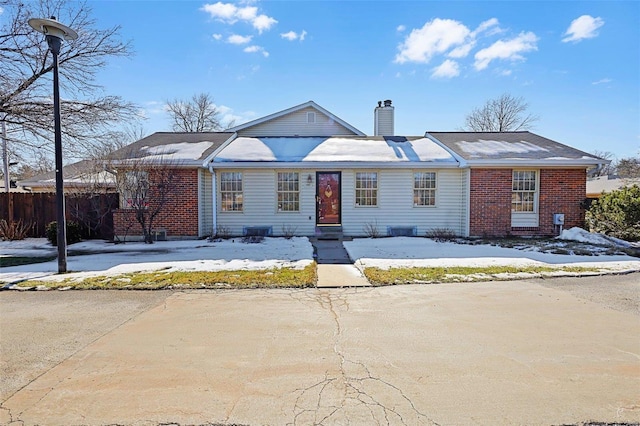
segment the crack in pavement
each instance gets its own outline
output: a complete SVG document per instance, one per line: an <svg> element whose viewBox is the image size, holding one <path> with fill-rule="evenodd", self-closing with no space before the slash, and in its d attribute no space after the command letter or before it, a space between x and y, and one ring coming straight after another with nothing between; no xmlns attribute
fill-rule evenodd
<svg viewBox="0 0 640 426"><path fill-rule="evenodd" d="M402 389L390 382L372 374L369 368L362 362L350 360L342 349L343 327L340 321L340 312L349 312L349 305L344 292L328 291L319 291L315 296L316 303L329 313L334 323L333 342L333 352L338 357L339 365L337 372L333 373L326 371L323 379L307 387L295 390L298 394L293 408L294 418L290 425L308 424L321 425L331 423L347 424L364 422L381 425L398 424L406 425L420 424L439 425L419 411L411 399Z"/></svg>

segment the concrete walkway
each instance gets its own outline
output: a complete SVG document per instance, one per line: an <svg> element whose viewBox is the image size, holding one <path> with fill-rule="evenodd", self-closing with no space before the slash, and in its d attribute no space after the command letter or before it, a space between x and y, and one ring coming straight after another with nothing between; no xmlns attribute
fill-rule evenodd
<svg viewBox="0 0 640 426"><path fill-rule="evenodd" d="M359 269L354 266L352 261L349 257L340 240L312 240L316 255L318 280L317 285L318 288L360 287L365 287L371 285Z"/></svg>

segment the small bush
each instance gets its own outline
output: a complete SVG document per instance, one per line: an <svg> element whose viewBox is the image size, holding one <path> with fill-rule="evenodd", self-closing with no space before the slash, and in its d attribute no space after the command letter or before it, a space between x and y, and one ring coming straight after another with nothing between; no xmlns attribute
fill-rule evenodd
<svg viewBox="0 0 640 426"><path fill-rule="evenodd" d="M72 221L66 221L66 242L68 245L76 243L81 241L81 229L80 225L76 222ZM53 246L57 246L57 222L55 221L48 224L46 230L46 237Z"/></svg>
<svg viewBox="0 0 640 426"><path fill-rule="evenodd" d="M442 242L455 240L457 237L456 232L449 228L434 228L427 231L425 235L428 238L433 239L438 242Z"/></svg>
<svg viewBox="0 0 640 426"><path fill-rule="evenodd" d="M591 231L600 233L629 241L636 241L640 240L640 186L635 185L627 187L604 194L598 199L593 202L590 208L586 213L586 223Z"/></svg>
<svg viewBox="0 0 640 426"><path fill-rule="evenodd" d="M363 229L366 236L370 238L379 238L381 235L380 231L378 227L377 221L373 221L375 222L368 222L364 224Z"/></svg>
<svg viewBox="0 0 640 426"><path fill-rule="evenodd" d="M228 227L223 226L219 226L216 228L215 235L216 237L224 239L229 239L232 235L231 229Z"/></svg>
<svg viewBox="0 0 640 426"><path fill-rule="evenodd" d="M34 224L28 224L24 223L22 219L17 221L13 221L9 222L4 219L0 220L0 240L7 240L11 241L20 240L27 238L31 230L34 226Z"/></svg>
<svg viewBox="0 0 640 426"><path fill-rule="evenodd" d="M296 226L282 224L282 233L286 239L291 239L295 234L297 230Z"/></svg>

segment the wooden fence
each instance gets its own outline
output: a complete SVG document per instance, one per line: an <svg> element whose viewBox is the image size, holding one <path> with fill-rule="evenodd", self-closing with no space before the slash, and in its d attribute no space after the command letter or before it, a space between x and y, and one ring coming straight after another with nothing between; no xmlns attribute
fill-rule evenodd
<svg viewBox="0 0 640 426"><path fill-rule="evenodd" d="M90 238L113 239L113 210L118 208L118 194L65 195L65 209L67 221L77 221L82 227L83 238ZM33 225L30 237L45 237L46 225L57 220L56 199L55 193L23 193L5 192L0 194L0 220L4 219L9 222L22 220L26 224Z"/></svg>

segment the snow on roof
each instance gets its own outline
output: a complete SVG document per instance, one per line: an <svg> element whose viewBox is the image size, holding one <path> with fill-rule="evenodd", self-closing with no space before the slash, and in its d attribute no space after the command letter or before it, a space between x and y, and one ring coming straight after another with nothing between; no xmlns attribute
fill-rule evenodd
<svg viewBox="0 0 640 426"><path fill-rule="evenodd" d="M529 142L523 141L512 143L514 142L510 142L491 140L482 140L472 142L462 141L457 143L458 147L467 154L473 156L480 156L502 154L521 154L533 152L548 152L549 150Z"/></svg>
<svg viewBox="0 0 640 426"><path fill-rule="evenodd" d="M157 146L145 146L141 147L142 154L140 158L148 160L176 161L197 160L202 156L204 152L212 146L214 142L204 141L203 142L191 143L187 142L168 144ZM145 152L150 155L144 155Z"/></svg>
<svg viewBox="0 0 640 426"><path fill-rule="evenodd" d="M381 137L286 137L282 138L274 137L255 138L251 137L239 137L222 150L215 158L214 162L367 162L440 162L455 163L455 159L444 149L427 138L417 138L412 140L402 137L385 138Z"/></svg>

